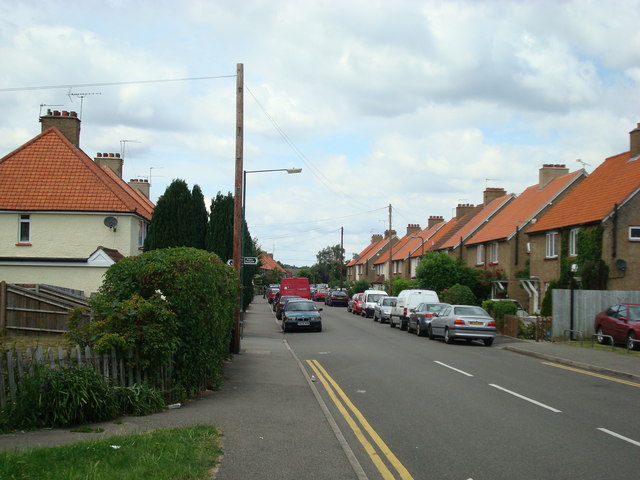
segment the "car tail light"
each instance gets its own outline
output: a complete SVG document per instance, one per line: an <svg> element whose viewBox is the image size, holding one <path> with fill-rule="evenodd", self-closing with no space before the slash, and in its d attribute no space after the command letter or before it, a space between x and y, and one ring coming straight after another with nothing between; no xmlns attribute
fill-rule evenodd
<svg viewBox="0 0 640 480"><path fill-rule="evenodd" d="M433 313L426 313L424 316L428 318L429 318L433 317Z"/></svg>
<svg viewBox="0 0 640 480"><path fill-rule="evenodd" d="M405 306L404 311L404 316L407 316L407 309Z"/></svg>
<svg viewBox="0 0 640 480"><path fill-rule="evenodd" d="M496 323L493 319L492 321L489 321L487 325L489 327L496 327Z"/></svg>
<svg viewBox="0 0 640 480"><path fill-rule="evenodd" d="M454 325L464 325L466 324L465 321L458 319L454 320Z"/></svg>

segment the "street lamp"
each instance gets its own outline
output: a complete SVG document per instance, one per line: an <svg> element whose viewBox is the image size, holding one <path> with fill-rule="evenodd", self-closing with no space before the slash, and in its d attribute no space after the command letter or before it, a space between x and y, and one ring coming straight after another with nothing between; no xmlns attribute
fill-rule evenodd
<svg viewBox="0 0 640 480"><path fill-rule="evenodd" d="M244 304L243 288L244 284L243 280L244 274L244 235L246 196L246 174L276 172L285 172L288 174L295 174L303 172L301 168L290 168L288 169L272 169L243 171L242 196L242 214L240 226L240 265L235 268L239 268L240 284L239 306L234 324L233 335L233 353L239 353L240 347L241 328L244 318Z"/></svg>

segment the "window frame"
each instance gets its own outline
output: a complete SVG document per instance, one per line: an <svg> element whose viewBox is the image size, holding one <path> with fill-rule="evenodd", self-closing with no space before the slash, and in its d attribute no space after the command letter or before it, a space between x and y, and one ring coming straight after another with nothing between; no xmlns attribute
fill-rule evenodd
<svg viewBox="0 0 640 480"><path fill-rule="evenodd" d="M485 263L485 246L483 245L477 245L476 250L476 265L484 265Z"/></svg>
<svg viewBox="0 0 640 480"><path fill-rule="evenodd" d="M548 232L545 237L545 258L549 259L553 259L558 258L558 249L557 244L558 234L557 230L552 232Z"/></svg>
<svg viewBox="0 0 640 480"><path fill-rule="evenodd" d="M19 214L18 219L18 245L31 245L31 214ZM23 235L23 227L26 226L26 239Z"/></svg>
<svg viewBox="0 0 640 480"><path fill-rule="evenodd" d="M640 226L629 226L628 229L628 237L629 241L640 241ZM637 231L637 235L632 235L633 230Z"/></svg>
<svg viewBox="0 0 640 480"><path fill-rule="evenodd" d="M570 230L569 235L569 256L574 257L576 257L578 253L577 250L577 246L578 234L580 229L579 228L575 228Z"/></svg>
<svg viewBox="0 0 640 480"><path fill-rule="evenodd" d="M499 242L492 242L489 246L489 264L492 265L497 265L499 262Z"/></svg>

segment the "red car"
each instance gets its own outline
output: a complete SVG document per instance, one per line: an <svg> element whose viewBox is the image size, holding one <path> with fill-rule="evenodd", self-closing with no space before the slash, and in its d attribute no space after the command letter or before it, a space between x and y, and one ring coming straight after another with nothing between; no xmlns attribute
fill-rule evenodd
<svg viewBox="0 0 640 480"><path fill-rule="evenodd" d="M352 303L351 308L351 313L358 314L356 315L361 315L362 313L362 309L364 301L364 293L357 293Z"/></svg>
<svg viewBox="0 0 640 480"><path fill-rule="evenodd" d="M279 288L270 288L267 294L268 303L271 304L273 303L274 299L279 292Z"/></svg>
<svg viewBox="0 0 640 480"><path fill-rule="evenodd" d="M313 296L313 300L315 301L319 301L324 302L327 294L328 294L328 290L326 289L317 289Z"/></svg>
<svg viewBox="0 0 640 480"><path fill-rule="evenodd" d="M611 306L604 311L596 315L594 325L598 343L604 344L608 344L610 340L609 336L613 338L614 343L626 343L628 349L640 349L640 331L640 304L620 303Z"/></svg>

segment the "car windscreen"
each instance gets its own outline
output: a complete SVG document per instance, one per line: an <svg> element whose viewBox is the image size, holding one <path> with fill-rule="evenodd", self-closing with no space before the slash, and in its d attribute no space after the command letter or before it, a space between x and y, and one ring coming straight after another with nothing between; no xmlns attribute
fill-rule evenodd
<svg viewBox="0 0 640 480"><path fill-rule="evenodd" d="M366 301L369 302L377 302L386 295L384 294L369 294Z"/></svg>
<svg viewBox="0 0 640 480"><path fill-rule="evenodd" d="M454 308L454 314L464 316L489 316L482 308L473 306L461 306Z"/></svg>
<svg viewBox="0 0 640 480"><path fill-rule="evenodd" d="M442 311L447 305L445 304L427 304L426 312L433 312L438 313Z"/></svg>
<svg viewBox="0 0 640 480"><path fill-rule="evenodd" d="M342 292L343 291L332 292L332 296L339 297L347 297L346 293Z"/></svg>
<svg viewBox="0 0 640 480"><path fill-rule="evenodd" d="M286 311L306 311L317 310L316 304L309 302L289 301L285 307Z"/></svg>
<svg viewBox="0 0 640 480"><path fill-rule="evenodd" d="M640 306L629 306L628 309L628 320L633 321L640 321Z"/></svg>
<svg viewBox="0 0 640 480"><path fill-rule="evenodd" d="M396 300L398 299L392 298L383 298L382 303L383 306L396 306Z"/></svg>

